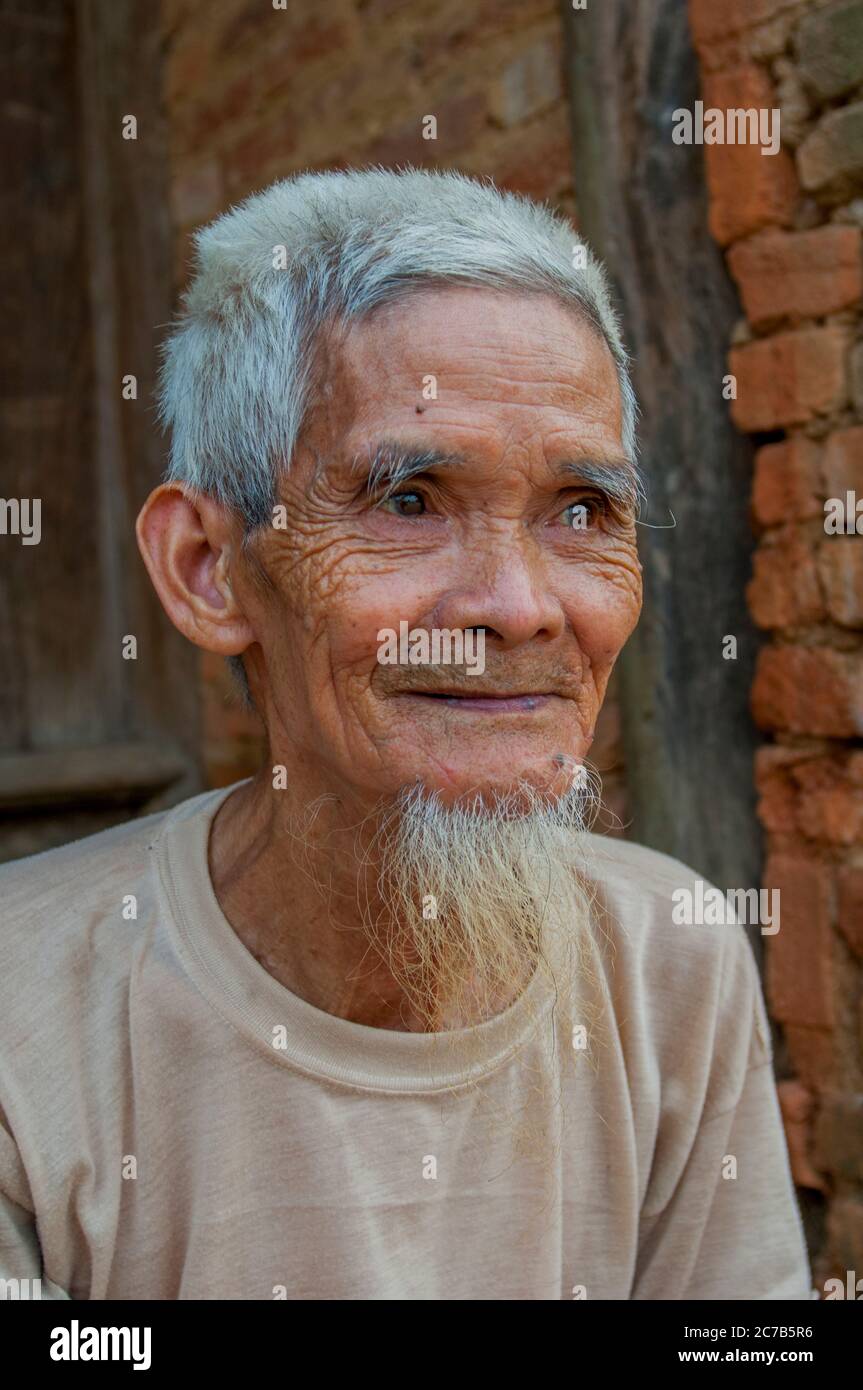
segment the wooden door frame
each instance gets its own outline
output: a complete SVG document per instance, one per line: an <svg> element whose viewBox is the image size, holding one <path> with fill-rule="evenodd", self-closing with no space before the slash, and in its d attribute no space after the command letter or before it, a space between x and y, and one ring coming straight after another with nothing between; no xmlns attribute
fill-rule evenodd
<svg viewBox="0 0 863 1390"><path fill-rule="evenodd" d="M11 161L16 181L7 192L21 238L33 237L39 198L45 199L38 233L59 258L55 284L73 286L75 335L61 342L51 299L39 285L39 258L22 254L15 300L32 322L18 326L28 358L20 377L21 409L13 395L3 402L3 423L13 443L8 490L43 492L41 543L12 555L4 582L9 623L7 654L20 662L4 684L5 736L0 742L0 858L14 856L135 814L159 809L202 789L198 653L168 623L136 548L133 518L164 472L165 446L156 426L154 401L159 343L171 319L174 293L166 129L162 105L161 5L26 0L3 20L20 61L10 60L17 87L3 137L14 143L18 129L32 131L27 157ZM46 360L60 368L48 386L40 384L40 344ZM127 633L137 640L137 660L123 661L120 649ZM137 139L123 139L123 119L132 114L137 122ZM123 377L136 378L136 398L123 399ZM51 717L40 717L40 695L51 692ZM76 557L81 556L81 600L76 604ZM45 63L62 78L59 90L50 85ZM57 106L45 113L46 93L56 90ZM49 404L57 422L39 423ZM70 695L68 723L64 713L64 684ZM93 583L93 553L98 557L98 584ZM30 652L48 652L43 662L33 662Z"/></svg>

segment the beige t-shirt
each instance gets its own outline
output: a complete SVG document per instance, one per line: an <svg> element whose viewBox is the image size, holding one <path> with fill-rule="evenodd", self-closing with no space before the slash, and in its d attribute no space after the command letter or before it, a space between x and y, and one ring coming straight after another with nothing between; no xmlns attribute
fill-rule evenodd
<svg viewBox="0 0 863 1390"><path fill-rule="evenodd" d="M774 1086L768 1028L752 951L742 927L674 926L671 893L694 880L684 865L639 846L590 836L600 905L614 924L607 983L612 1004L597 1065L577 1050L568 1020L548 1048L527 1024L545 1014L538 974L511 1009L455 1038L439 1063L434 1038L361 1026L323 1013L277 983L241 944L218 906L207 868L208 827L227 788L0 870L0 1278L42 1280L42 1296L84 1299L807 1299L810 1276ZM516 1115L538 1139L525 1152L507 1118Z"/></svg>

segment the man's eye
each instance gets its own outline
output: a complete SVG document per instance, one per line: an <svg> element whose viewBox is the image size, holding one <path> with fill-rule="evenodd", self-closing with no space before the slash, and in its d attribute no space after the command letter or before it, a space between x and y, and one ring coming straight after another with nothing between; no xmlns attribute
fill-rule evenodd
<svg viewBox="0 0 863 1390"><path fill-rule="evenodd" d="M404 516L413 516L422 515L425 510L424 499L417 492L400 492L392 495L384 499L380 506L384 509L392 509L395 515Z"/></svg>
<svg viewBox="0 0 863 1390"><path fill-rule="evenodd" d="M571 503L561 514L565 525L574 530L587 530L608 512L605 499L598 495L584 496L576 502Z"/></svg>

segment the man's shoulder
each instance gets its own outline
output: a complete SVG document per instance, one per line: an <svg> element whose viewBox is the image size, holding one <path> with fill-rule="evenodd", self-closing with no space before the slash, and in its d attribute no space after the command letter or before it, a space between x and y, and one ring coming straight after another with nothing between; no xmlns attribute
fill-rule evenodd
<svg viewBox="0 0 863 1390"><path fill-rule="evenodd" d="M666 853L618 836L590 833L585 837L588 860L602 870L602 876L625 886L632 886L652 895L666 896L684 881L691 881L697 877L696 871L683 862Z"/></svg>
<svg viewBox="0 0 863 1390"><path fill-rule="evenodd" d="M726 1032L739 1031L750 1065L770 1059L771 1045L755 955L745 928L726 894L687 864L658 851L623 839L590 835L587 850L588 875L595 886L613 956L613 976L627 1006L648 1018L657 1037L665 1036L669 1064L679 1046L692 1045L695 1038L712 1036L717 1042Z"/></svg>
<svg viewBox="0 0 863 1390"><path fill-rule="evenodd" d="M735 910L736 900L686 863L655 849L616 837L589 835L584 861L588 878L595 887L599 910L620 969L638 977L645 990L663 997L672 989L682 999L729 992L751 996L758 980L755 958L743 920Z"/></svg>
<svg viewBox="0 0 863 1390"><path fill-rule="evenodd" d="M592 834L586 837L585 868L588 877L600 890L612 909L617 908L623 918L620 926L642 936L647 934L679 939L681 927L704 925L697 920L707 901L716 904L721 896L726 922L711 922L709 914L705 925L725 926L725 935L737 942L746 941L745 929L734 916L733 902L708 879L686 863L661 851L618 837ZM696 934L705 942L722 940L720 932Z"/></svg>
<svg viewBox="0 0 863 1390"><path fill-rule="evenodd" d="M163 811L149 816L124 822L76 841L0 865L0 918L3 930L8 931L23 919L33 923L44 912L49 912L54 923L76 913L105 898L115 899L118 878L126 874L137 877L146 866L149 848L169 813Z"/></svg>
<svg viewBox="0 0 863 1390"><path fill-rule="evenodd" d="M123 939L131 939L142 910L156 890L153 880L152 849L171 819L191 814L213 794L205 792L172 808L122 823L71 843L0 865L0 976L9 988L14 988L13 978L20 970L30 979L52 966L61 966L83 951L92 954L109 931L112 948L120 951Z"/></svg>
<svg viewBox="0 0 863 1390"><path fill-rule="evenodd" d="M131 820L69 844L0 866L0 1110L15 1113L26 1130L35 1112L48 1114L56 1126L60 1112L76 1125L74 1098L89 1087L110 1089L121 1084L134 993L155 970L159 1000L174 966L170 920L162 889L161 845L179 823L204 814L215 793L207 792L162 811Z"/></svg>

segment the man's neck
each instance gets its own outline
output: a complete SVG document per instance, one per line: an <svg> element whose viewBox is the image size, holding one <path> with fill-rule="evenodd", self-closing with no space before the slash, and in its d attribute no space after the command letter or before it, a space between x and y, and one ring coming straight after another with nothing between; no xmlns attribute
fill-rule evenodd
<svg viewBox="0 0 863 1390"><path fill-rule="evenodd" d="M328 797L307 829L304 809L314 797L302 801L288 790L274 792L266 778L260 776L237 789L220 805L211 830L209 850L210 875L221 908L243 945L281 985L322 1011L367 1026L404 1031L426 1031L429 1022L420 1018L379 956L371 949L362 922L360 867L355 852L356 826L364 817L353 811L349 821L340 814L342 802Z"/></svg>

